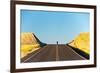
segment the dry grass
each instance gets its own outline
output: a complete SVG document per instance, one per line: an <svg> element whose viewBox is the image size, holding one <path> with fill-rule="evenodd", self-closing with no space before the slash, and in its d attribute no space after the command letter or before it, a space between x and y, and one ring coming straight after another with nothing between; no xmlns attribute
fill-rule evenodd
<svg viewBox="0 0 100 73"><path fill-rule="evenodd" d="M21 44L34 44L32 45L37 44L38 44L38 42L35 37L35 34L34 34L30 32L25 32L21 33Z"/></svg>
<svg viewBox="0 0 100 73"><path fill-rule="evenodd" d="M36 35L31 32L24 32L22 33L21 34L21 58L22 58L28 55L28 54L37 50L40 48L40 44L37 40L35 36Z"/></svg>
<svg viewBox="0 0 100 73"><path fill-rule="evenodd" d="M38 44L33 45L27 44L22 44L21 47L21 58L22 58L30 53L35 51L39 49L40 47L40 45Z"/></svg>
<svg viewBox="0 0 100 73"><path fill-rule="evenodd" d="M72 40L74 41L69 44L69 45L73 47L77 48L84 52L88 54L90 54L90 36L88 32L84 32L86 33L79 33L81 34L74 39L76 40Z"/></svg>

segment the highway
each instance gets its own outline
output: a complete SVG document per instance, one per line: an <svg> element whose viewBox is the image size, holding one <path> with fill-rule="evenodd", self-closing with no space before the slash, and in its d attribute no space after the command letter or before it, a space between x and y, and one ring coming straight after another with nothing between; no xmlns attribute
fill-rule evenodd
<svg viewBox="0 0 100 73"><path fill-rule="evenodd" d="M33 52L22 59L21 58L21 62L26 62L24 63L29 62L42 62L55 61L62 61L75 60L83 60L87 59L85 58L84 57L80 55L76 52L70 47L66 45L62 44L49 44L45 46L34 52Z"/></svg>

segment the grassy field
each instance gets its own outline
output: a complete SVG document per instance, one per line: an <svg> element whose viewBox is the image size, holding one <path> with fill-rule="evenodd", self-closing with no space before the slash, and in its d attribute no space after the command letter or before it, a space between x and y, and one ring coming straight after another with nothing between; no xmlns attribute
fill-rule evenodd
<svg viewBox="0 0 100 73"><path fill-rule="evenodd" d="M35 51L46 45L46 44L41 42L35 35L34 33L30 32L22 32L21 35L21 45L20 49L21 53L21 58L25 57L26 56L30 53Z"/></svg>
<svg viewBox="0 0 100 73"><path fill-rule="evenodd" d="M79 36L78 36L70 43L68 44L71 46L79 49L84 52L88 54L90 54L90 36L88 32L83 32L85 33L80 33Z"/></svg>
<svg viewBox="0 0 100 73"><path fill-rule="evenodd" d="M22 44L21 47L21 58L22 58L30 53L35 51L39 49L40 47L40 45L38 44L33 45L27 44Z"/></svg>

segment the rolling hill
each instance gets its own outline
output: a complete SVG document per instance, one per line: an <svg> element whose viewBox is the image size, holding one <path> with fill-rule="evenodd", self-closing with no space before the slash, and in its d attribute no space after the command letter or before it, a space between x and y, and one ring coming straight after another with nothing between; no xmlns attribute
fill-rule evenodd
<svg viewBox="0 0 100 73"><path fill-rule="evenodd" d="M78 49L86 53L86 54L90 54L90 36L89 32L85 32L81 33L73 40L69 43L67 44Z"/></svg>
<svg viewBox="0 0 100 73"><path fill-rule="evenodd" d="M41 42L35 35L36 34L34 34L30 32L25 32L21 33L21 58L22 58L29 54L30 53L35 51L46 45L46 44Z"/></svg>

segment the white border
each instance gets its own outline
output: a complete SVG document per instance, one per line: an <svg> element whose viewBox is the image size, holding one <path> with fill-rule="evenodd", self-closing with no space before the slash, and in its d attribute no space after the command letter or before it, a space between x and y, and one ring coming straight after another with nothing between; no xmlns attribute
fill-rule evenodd
<svg viewBox="0 0 100 73"><path fill-rule="evenodd" d="M53 67L57 66L55 67L60 66L67 66L82 65L93 64L94 62L94 13L93 9L78 8L74 8L64 7L58 7L44 6L39 6L31 5L33 6L29 5L16 5L16 23L15 21L16 25L16 50L15 48L16 52L16 68L18 69L29 68L33 68L48 67ZM41 62L27 63L20 63L20 11L21 9L34 10L40 10L55 11L60 11L75 12L89 12L90 14L90 49L91 47L90 52L90 60L83 60L79 61L81 60L77 61L62 61L58 62L60 61L54 62Z"/></svg>

